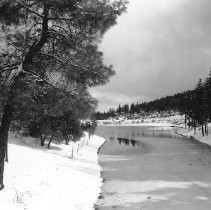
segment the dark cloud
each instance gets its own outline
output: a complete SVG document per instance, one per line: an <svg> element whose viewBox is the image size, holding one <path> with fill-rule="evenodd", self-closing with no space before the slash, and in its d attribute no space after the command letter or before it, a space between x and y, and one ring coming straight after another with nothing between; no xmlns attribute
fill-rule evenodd
<svg viewBox="0 0 211 210"><path fill-rule="evenodd" d="M116 74L107 85L102 87L93 89L93 95L97 97L100 102L99 109L104 110L110 107L116 107L120 104L135 102L147 101L188 89L190 89L194 87L199 78L205 78L208 74L211 63L211 11L210 13L211 4L211 0L131 0L129 5L128 12L120 17L117 25L112 28L105 36L101 45L101 49L104 53L105 64L113 64Z"/></svg>

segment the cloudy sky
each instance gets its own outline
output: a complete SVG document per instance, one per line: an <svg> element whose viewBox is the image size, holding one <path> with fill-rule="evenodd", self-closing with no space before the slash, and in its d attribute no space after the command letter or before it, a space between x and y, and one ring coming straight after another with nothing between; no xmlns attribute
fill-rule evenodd
<svg viewBox="0 0 211 210"><path fill-rule="evenodd" d="M105 64L112 64L117 74L111 78L110 82L104 86L95 88L91 90L93 96L99 100L99 106L98 110L105 111L111 108L117 108L118 104L148 101L185 90L193 88L197 82L199 78L203 79L209 74L211 63L211 0L129 0L128 11L118 19L118 23L106 33L99 48L104 52L104 58Z"/></svg>

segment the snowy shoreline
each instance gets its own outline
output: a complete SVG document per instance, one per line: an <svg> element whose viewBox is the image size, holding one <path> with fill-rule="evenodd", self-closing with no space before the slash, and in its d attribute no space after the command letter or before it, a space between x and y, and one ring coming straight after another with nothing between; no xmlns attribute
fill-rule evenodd
<svg viewBox="0 0 211 210"><path fill-rule="evenodd" d="M194 134L194 129L191 129L191 130L180 127L177 129L176 133L184 137L190 138L194 138L193 139L209 146L211 146L211 133L210 135L211 129L211 123L208 124L208 129L209 135L207 135L203 136L201 132L200 127L195 129L197 130L195 132Z"/></svg>
<svg viewBox="0 0 211 210"><path fill-rule="evenodd" d="M152 127L174 127L176 126L170 123L139 123L137 124L133 123L135 124L127 123L123 123L121 124L113 124L101 125L104 126L109 126L107 127L112 126L110 127L115 126L120 127L120 126L124 127L122 126L132 126L130 127L134 126L141 127L147 126Z"/></svg>
<svg viewBox="0 0 211 210"><path fill-rule="evenodd" d="M98 162L98 152L100 148L106 140L94 134L89 140L87 133L80 141L75 143L71 142L70 145L58 144L53 144L50 150L44 148L40 148L38 142L29 138L22 139L18 139L13 136L10 137L9 150L9 163L5 163L5 189L0 192L0 209L9 210L21 210L25 209L32 210L70 210L87 210L94 209L94 206L101 192L102 181L101 174L101 168Z"/></svg>

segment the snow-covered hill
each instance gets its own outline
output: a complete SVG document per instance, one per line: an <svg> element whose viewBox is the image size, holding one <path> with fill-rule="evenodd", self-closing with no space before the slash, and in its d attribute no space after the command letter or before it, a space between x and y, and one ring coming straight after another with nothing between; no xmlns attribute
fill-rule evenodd
<svg viewBox="0 0 211 210"><path fill-rule="evenodd" d="M180 115L179 113L174 113L170 114L166 113L163 114L155 113L153 114L147 115L143 117L134 117L134 119L131 119L131 117L125 116L120 116L115 118L111 118L107 120L98 120L98 125L107 125L132 126L184 126L185 119L184 115Z"/></svg>
<svg viewBox="0 0 211 210"><path fill-rule="evenodd" d="M5 168L5 189L0 192L0 210L21 210L25 209L32 210L73 210L78 209L85 210L92 209L95 202L99 196L102 179L100 177L100 167L98 164L98 159L97 152L99 148L104 142L105 140L96 136L92 136L89 141L87 133L79 142L68 145L61 144L61 145L52 144L51 149L41 148L38 143L33 140L28 138L24 139L18 139L13 136L10 137L9 150L9 163L6 163Z"/></svg>

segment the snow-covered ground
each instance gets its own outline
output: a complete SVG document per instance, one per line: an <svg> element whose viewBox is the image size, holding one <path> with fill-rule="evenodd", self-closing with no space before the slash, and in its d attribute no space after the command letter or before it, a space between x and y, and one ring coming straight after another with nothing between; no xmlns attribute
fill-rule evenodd
<svg viewBox="0 0 211 210"><path fill-rule="evenodd" d="M21 210L25 209L32 210L88 210L93 209L95 203L101 191L102 179L100 176L100 171L101 169L98 163L98 157L97 152L100 146L104 143L104 139L97 136L92 136L89 140L87 133L80 141L69 145L59 144L61 145L52 144L51 149L42 148L41 149L37 141L27 138L28 139L18 139L13 136L10 137L9 150L9 163L5 163L5 175L4 182L5 186L4 190L0 191L0 210Z"/></svg>
<svg viewBox="0 0 211 210"><path fill-rule="evenodd" d="M208 134L210 135L207 135L203 136L201 131L201 127L197 128L195 132L194 133L194 129L189 130L189 129L182 128L178 128L177 131L177 133L183 136L187 137L191 137L203 143L207 144L211 146L211 123L209 123L208 126Z"/></svg>
<svg viewBox="0 0 211 210"><path fill-rule="evenodd" d="M116 119L102 120L98 120L98 124L99 126L103 125L110 126L160 126L183 126L184 124L184 115L174 114L176 115L172 115L164 117L151 115L147 117L138 119L127 119L121 118L117 120Z"/></svg>

